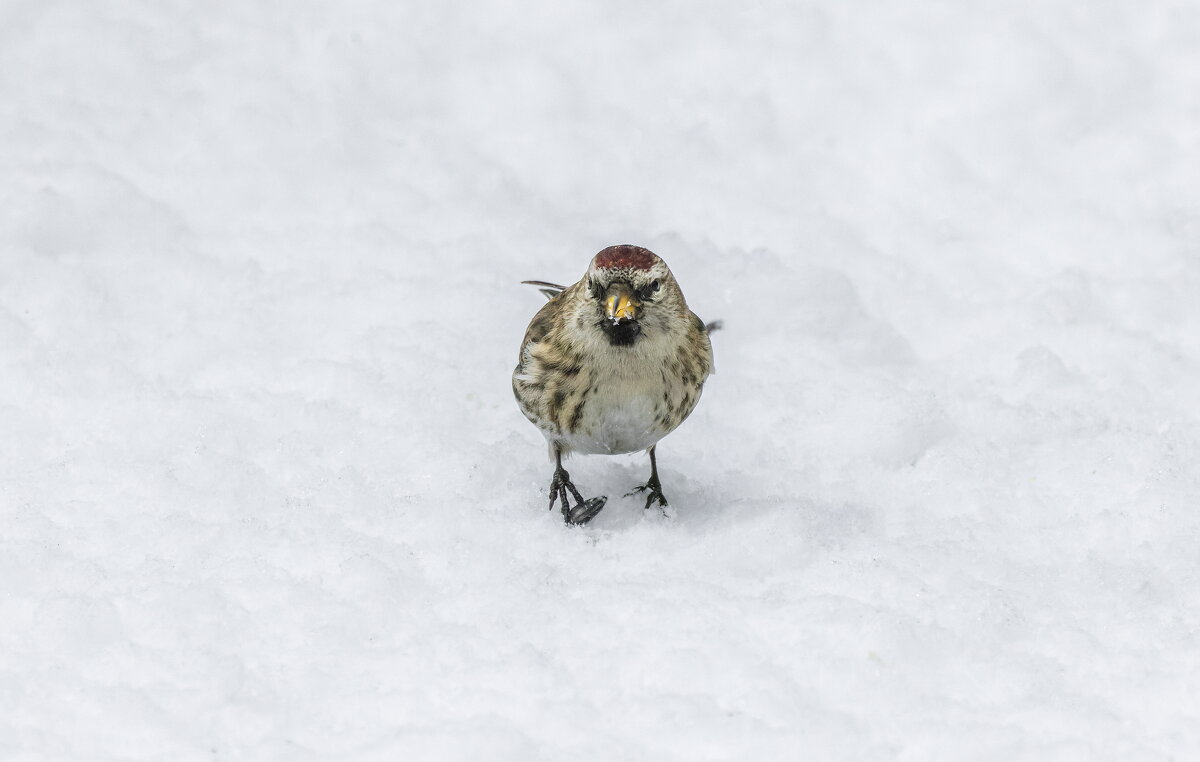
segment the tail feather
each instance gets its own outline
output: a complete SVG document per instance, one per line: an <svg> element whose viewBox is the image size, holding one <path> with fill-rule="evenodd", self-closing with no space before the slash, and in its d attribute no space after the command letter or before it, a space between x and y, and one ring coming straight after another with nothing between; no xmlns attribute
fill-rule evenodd
<svg viewBox="0 0 1200 762"><path fill-rule="evenodd" d="M541 293L546 296L548 300L553 298L563 291L567 287L549 282L533 280L522 281L522 284L536 286Z"/></svg>

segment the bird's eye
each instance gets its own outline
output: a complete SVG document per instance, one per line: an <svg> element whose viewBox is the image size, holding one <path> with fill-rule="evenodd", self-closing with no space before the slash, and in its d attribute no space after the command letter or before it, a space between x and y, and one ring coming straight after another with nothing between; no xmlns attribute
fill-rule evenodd
<svg viewBox="0 0 1200 762"><path fill-rule="evenodd" d="M640 299L646 300L650 298L653 294L659 290L660 284L658 280L656 280L651 283L641 288L639 292Z"/></svg>

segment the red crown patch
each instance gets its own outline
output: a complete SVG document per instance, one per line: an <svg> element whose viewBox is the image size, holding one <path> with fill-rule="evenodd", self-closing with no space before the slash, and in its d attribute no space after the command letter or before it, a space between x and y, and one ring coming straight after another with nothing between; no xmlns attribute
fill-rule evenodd
<svg viewBox="0 0 1200 762"><path fill-rule="evenodd" d="M632 245L618 245L608 247L599 252L593 260L596 267L605 269L612 268L628 268L640 270L650 270L659 258L647 249Z"/></svg>

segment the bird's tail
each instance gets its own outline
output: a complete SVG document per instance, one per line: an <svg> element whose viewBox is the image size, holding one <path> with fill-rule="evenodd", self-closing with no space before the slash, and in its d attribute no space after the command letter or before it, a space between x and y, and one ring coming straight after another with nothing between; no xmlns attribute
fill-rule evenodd
<svg viewBox="0 0 1200 762"><path fill-rule="evenodd" d="M522 281L522 284L536 286L539 290L548 300L552 299L564 290L565 286L543 281L532 280Z"/></svg>

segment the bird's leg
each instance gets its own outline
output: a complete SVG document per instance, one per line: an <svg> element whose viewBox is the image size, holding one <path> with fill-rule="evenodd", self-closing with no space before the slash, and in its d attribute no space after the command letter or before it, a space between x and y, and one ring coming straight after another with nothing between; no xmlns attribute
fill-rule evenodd
<svg viewBox="0 0 1200 762"><path fill-rule="evenodd" d="M561 450L555 445L556 468L552 478L549 499L549 509L553 509L556 500L560 501L560 508L565 521L569 524L583 524L595 517L604 506L607 499L604 495L585 500L570 479L569 473L561 466ZM576 503L575 507L569 506L568 491L575 499Z"/></svg>
<svg viewBox="0 0 1200 762"><path fill-rule="evenodd" d="M625 496L630 496L636 493L644 491L648 491L645 509L649 509L652 503L657 501L661 507L665 508L668 503L662 491L661 486L657 472L656 461L655 446L651 446L648 451L650 457L651 467L651 474L647 483L636 488Z"/></svg>

